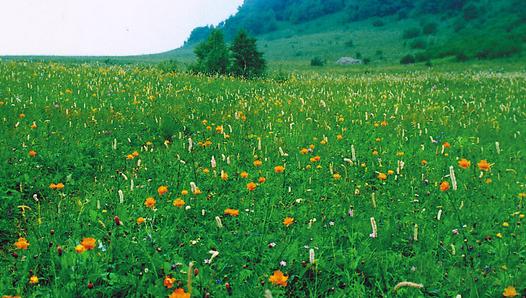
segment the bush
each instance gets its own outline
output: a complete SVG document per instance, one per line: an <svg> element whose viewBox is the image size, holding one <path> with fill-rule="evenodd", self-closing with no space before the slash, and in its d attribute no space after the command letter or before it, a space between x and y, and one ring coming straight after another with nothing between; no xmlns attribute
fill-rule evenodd
<svg viewBox="0 0 526 298"><path fill-rule="evenodd" d="M347 47L349 47L349 48L354 46L354 44L353 40L349 40L347 41L346 41L344 45Z"/></svg>
<svg viewBox="0 0 526 298"><path fill-rule="evenodd" d="M362 62L364 65L368 65L371 61L371 59L366 57L364 58L363 58Z"/></svg>
<svg viewBox="0 0 526 298"><path fill-rule="evenodd" d="M504 41L496 42L496 41L488 43L484 48L480 50L476 53L476 57L480 59L492 59L504 57L508 57L519 53L523 50L521 44L516 43L511 40L506 40Z"/></svg>
<svg viewBox="0 0 526 298"><path fill-rule="evenodd" d="M421 33L420 29L418 28L408 28L410 29L406 29L403 33L403 38L406 39L410 39L418 37Z"/></svg>
<svg viewBox="0 0 526 298"><path fill-rule="evenodd" d="M325 65L325 60L319 57L315 57L311 59L310 64L311 66L315 66L320 67Z"/></svg>
<svg viewBox="0 0 526 298"><path fill-rule="evenodd" d="M410 64L414 64L416 61L414 56L410 54L407 55L401 58L400 63L400 64L405 65Z"/></svg>
<svg viewBox="0 0 526 298"><path fill-rule="evenodd" d="M423 24L422 30L423 34L428 35L429 35L437 33L438 29L438 25L437 24L432 22L433 23L428 23L424 25Z"/></svg>
<svg viewBox="0 0 526 298"><path fill-rule="evenodd" d="M423 39L415 39L410 43L410 47L413 49L425 49L427 45L426 41Z"/></svg>
<svg viewBox="0 0 526 298"><path fill-rule="evenodd" d="M381 20L376 20L371 24L375 27L381 27L385 25L385 23Z"/></svg>
<svg viewBox="0 0 526 298"><path fill-rule="evenodd" d="M465 53L461 52L459 53L457 53L456 58L457 61L460 62L464 62L469 60L469 58Z"/></svg>
<svg viewBox="0 0 526 298"><path fill-rule="evenodd" d="M416 53L414 56L416 62L420 62L429 61L431 59L431 55L429 53L425 52L418 52L420 53Z"/></svg>

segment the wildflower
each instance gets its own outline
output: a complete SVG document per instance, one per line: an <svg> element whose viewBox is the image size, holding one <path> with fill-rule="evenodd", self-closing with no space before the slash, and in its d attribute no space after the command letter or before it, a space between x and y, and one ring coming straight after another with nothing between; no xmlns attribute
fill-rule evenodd
<svg viewBox="0 0 526 298"><path fill-rule="evenodd" d="M478 162L478 166L480 170L485 171L489 171L491 167L491 165L486 161L488 160L482 160Z"/></svg>
<svg viewBox="0 0 526 298"><path fill-rule="evenodd" d="M283 166L279 165L280 166L276 166L274 169L275 173L280 173L284 172L285 168Z"/></svg>
<svg viewBox="0 0 526 298"><path fill-rule="evenodd" d="M23 113L19 114L19 119L23 119L27 116Z"/></svg>
<svg viewBox="0 0 526 298"><path fill-rule="evenodd" d="M503 237L502 233L497 233L496 236L498 238L503 238Z"/></svg>
<svg viewBox="0 0 526 298"><path fill-rule="evenodd" d="M29 245L30 245L26 238L21 237L13 244L15 245L17 249L27 250Z"/></svg>
<svg viewBox="0 0 526 298"><path fill-rule="evenodd" d="M288 276L285 276L280 270L276 270L269 278L269 280L272 284L286 287L287 285Z"/></svg>
<svg viewBox="0 0 526 298"><path fill-rule="evenodd" d="M205 168L201 171L205 174L208 174L209 173L209 169L207 168Z"/></svg>
<svg viewBox="0 0 526 298"><path fill-rule="evenodd" d="M258 180L259 183L261 184L265 182L266 182L266 178L264 177L259 177Z"/></svg>
<svg viewBox="0 0 526 298"><path fill-rule="evenodd" d="M185 205L185 201L179 198L175 199L173 202L173 206L181 208L182 207Z"/></svg>
<svg viewBox="0 0 526 298"><path fill-rule="evenodd" d="M379 154L377 150L373 150L372 153L373 156L377 156Z"/></svg>
<svg viewBox="0 0 526 298"><path fill-rule="evenodd" d="M507 222L503 222L502 226L505 227L509 227L509 223Z"/></svg>
<svg viewBox="0 0 526 298"><path fill-rule="evenodd" d="M132 154L128 154L126 158L127 160L131 160L135 158L134 157Z"/></svg>
<svg viewBox="0 0 526 298"><path fill-rule="evenodd" d="M262 161L258 160L255 160L253 163L253 164L255 167L259 167L262 166Z"/></svg>
<svg viewBox="0 0 526 298"><path fill-rule="evenodd" d="M145 201L145 203L144 203L146 207L150 208L154 208L156 203L156 200L154 198L150 197L148 197Z"/></svg>
<svg viewBox="0 0 526 298"><path fill-rule="evenodd" d="M388 123L386 120L383 120L381 123L382 126L385 127L389 124Z"/></svg>
<svg viewBox="0 0 526 298"><path fill-rule="evenodd" d="M166 276L163 282L163 284L166 288L171 289L173 287L176 280L177 279L167 276Z"/></svg>
<svg viewBox="0 0 526 298"><path fill-rule="evenodd" d="M256 189L257 185L253 182L249 182L246 187L248 187L246 188L250 191L254 191Z"/></svg>
<svg viewBox="0 0 526 298"><path fill-rule="evenodd" d="M304 155L308 153L310 151L306 148L302 148L300 151L300 153Z"/></svg>
<svg viewBox="0 0 526 298"><path fill-rule="evenodd" d="M59 190L63 189L64 188L64 184L63 183L60 183L56 184L56 189Z"/></svg>
<svg viewBox="0 0 526 298"><path fill-rule="evenodd" d="M30 150L28 154L29 154L30 157L36 157L37 156L37 152L33 150Z"/></svg>
<svg viewBox="0 0 526 298"><path fill-rule="evenodd" d="M188 195L188 191L186 190L182 190L181 193L181 195L186 196L184 195Z"/></svg>
<svg viewBox="0 0 526 298"><path fill-rule="evenodd" d="M134 151L131 155L134 157L138 157L139 155L140 154L136 151Z"/></svg>
<svg viewBox="0 0 526 298"><path fill-rule="evenodd" d="M221 170L221 175L220 175L222 180L227 181L229 176L228 175L226 172L222 171Z"/></svg>
<svg viewBox="0 0 526 298"><path fill-rule="evenodd" d="M337 135L337 140L342 140L343 138L344 137L340 134Z"/></svg>
<svg viewBox="0 0 526 298"><path fill-rule="evenodd" d="M36 275L32 275L29 280L29 283L32 284L37 284L39 283L39 279Z"/></svg>
<svg viewBox="0 0 526 298"><path fill-rule="evenodd" d="M387 174L389 175L393 175L394 173L394 171L392 170L388 170Z"/></svg>
<svg viewBox="0 0 526 298"><path fill-rule="evenodd" d="M166 186L159 186L157 191L158 191L159 196L161 196L168 192L168 187Z"/></svg>
<svg viewBox="0 0 526 298"><path fill-rule="evenodd" d="M191 298L190 293L185 293L184 289L180 288L178 288L168 297L171 298Z"/></svg>
<svg viewBox="0 0 526 298"><path fill-rule="evenodd" d="M450 148L451 147L450 143L446 142L444 142L443 145L444 148Z"/></svg>
<svg viewBox="0 0 526 298"><path fill-rule="evenodd" d="M379 180L385 181L387 179L387 175L384 173L379 173L377 177Z"/></svg>
<svg viewBox="0 0 526 298"><path fill-rule="evenodd" d="M450 189L450 185L447 181L443 181L440 185L440 189L443 193L444 192Z"/></svg>
<svg viewBox="0 0 526 298"><path fill-rule="evenodd" d="M240 173L240 177L242 178L246 178L250 175L246 172L244 171Z"/></svg>
<svg viewBox="0 0 526 298"><path fill-rule="evenodd" d="M215 130L216 130L217 133L222 134L224 130L223 127L224 126L216 126Z"/></svg>
<svg viewBox="0 0 526 298"><path fill-rule="evenodd" d="M95 248L96 243L96 239L89 237L87 238L83 238L81 245L87 250L91 250Z"/></svg>
<svg viewBox="0 0 526 298"><path fill-rule="evenodd" d="M36 129L37 127L37 125L34 121L31 126L32 129Z"/></svg>
<svg viewBox="0 0 526 298"><path fill-rule="evenodd" d="M239 210L235 209L234 209L229 208L225 209L224 213L225 215L229 215L235 217L237 217L239 214Z"/></svg>
<svg viewBox="0 0 526 298"><path fill-rule="evenodd" d="M85 252L86 250L86 248L82 245L80 244L75 247L75 252L80 254Z"/></svg>
<svg viewBox="0 0 526 298"><path fill-rule="evenodd" d="M471 162L466 159L462 158L464 159L459 160L458 163L459 167L464 168L462 169L466 169L470 167L471 166Z"/></svg>
<svg viewBox="0 0 526 298"><path fill-rule="evenodd" d="M333 173L333 178L334 180L338 180L341 179L341 175L337 173L335 173L334 175Z"/></svg>
<svg viewBox="0 0 526 298"><path fill-rule="evenodd" d="M294 222L294 218L290 217L286 217L283 221L283 224L288 227L289 226L293 224Z"/></svg>
<svg viewBox="0 0 526 298"><path fill-rule="evenodd" d="M509 287L505 288L502 294L505 297L514 297L518 296L518 294L516 290L513 286L507 286Z"/></svg>
<svg viewBox="0 0 526 298"><path fill-rule="evenodd" d="M428 164L427 160L422 160L421 163L422 166L426 166Z"/></svg>
<svg viewBox="0 0 526 298"><path fill-rule="evenodd" d="M142 217L138 217L136 221L139 225L144 223L145 221L146 220Z"/></svg>

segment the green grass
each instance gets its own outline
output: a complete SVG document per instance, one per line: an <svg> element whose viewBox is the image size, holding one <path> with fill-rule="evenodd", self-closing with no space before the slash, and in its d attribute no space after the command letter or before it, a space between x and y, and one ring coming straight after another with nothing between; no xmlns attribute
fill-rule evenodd
<svg viewBox="0 0 526 298"><path fill-rule="evenodd" d="M0 62L0 155L4 163L0 172L2 202L0 224L0 295L21 295L25 297L63 297L168 296L177 287L190 291L187 282L188 264L193 261L192 296L227 297L227 282L234 297L261 296L267 288L276 297L393 297L395 284L407 280L425 285L423 289L401 288L397 294L404 297L440 296L497 297L510 285L523 294L526 289L524 202L526 171L524 149L526 129L525 68L511 60L503 64L451 66L448 62L430 69L421 65L388 67L328 68L313 72L308 69L272 79L245 81L232 78L166 74L152 67ZM84 237L96 238L96 248L78 254L75 250ZM288 276L287 287L271 284L268 278L278 269ZM442 181L451 183L450 165L454 170L459 190L439 191ZM13 246L19 237L25 237L30 245L26 251ZM167 275L176 279L174 288L168 289L162 284ZM202 194L181 194L195 182ZM377 221L378 238L371 238L371 216ZM480 171L476 163L488 159L492 170ZM468 170L458 167L460 157L472 161ZM223 215L226 208L239 209L239 217ZM144 206L148 196L156 199L155 209ZM178 197L186 201L181 209L171 203ZM64 183L62 190L49 189L50 183ZM156 190L165 184L169 192L160 196ZM282 223L287 216L295 219L289 227ZM39 276L38 284L28 283L31 275ZM257 182L255 191L246 190L249 182ZM274 173L277 165L285 166L284 173ZM220 254L208 265L212 250ZM314 249L314 263L309 262L309 249ZM386 181L378 180L379 172L388 174ZM254 160L262 160L262 167L253 166ZM228 180L221 179L221 172L228 173ZM138 217L145 217L145 223L137 224ZM212 169L212 156L218 165ZM303 155L300 150L314 148ZM127 159L135 151L139 156ZM123 223L117 226L115 216Z"/></svg>

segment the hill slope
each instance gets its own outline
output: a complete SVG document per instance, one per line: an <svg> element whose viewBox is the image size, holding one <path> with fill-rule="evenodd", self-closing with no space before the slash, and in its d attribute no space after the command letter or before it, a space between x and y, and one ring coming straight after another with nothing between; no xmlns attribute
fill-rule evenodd
<svg viewBox="0 0 526 298"><path fill-rule="evenodd" d="M409 54L415 55L417 60L421 61L452 56L460 60L478 58L484 59L518 55L522 52L522 45L526 39L526 4L521 0L476 1L470 0L412 1L396 0L246 0L236 15L215 26L208 26L197 28L191 34L184 47L156 56L187 61L193 59L193 47L206 37L213 28L221 28L229 39L240 29L245 29L258 37L261 49L269 60L274 61L309 60L316 56L329 60L334 60L341 56L365 57L376 63L389 63L398 62L402 56Z"/></svg>

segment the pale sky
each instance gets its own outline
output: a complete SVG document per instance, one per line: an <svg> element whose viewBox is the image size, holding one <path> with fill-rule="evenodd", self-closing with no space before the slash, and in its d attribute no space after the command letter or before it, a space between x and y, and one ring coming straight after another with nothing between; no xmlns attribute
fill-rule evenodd
<svg viewBox="0 0 526 298"><path fill-rule="evenodd" d="M0 0L0 55L127 55L157 53L173 49L182 45L194 27L218 23L236 12L244 0Z"/></svg>

